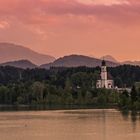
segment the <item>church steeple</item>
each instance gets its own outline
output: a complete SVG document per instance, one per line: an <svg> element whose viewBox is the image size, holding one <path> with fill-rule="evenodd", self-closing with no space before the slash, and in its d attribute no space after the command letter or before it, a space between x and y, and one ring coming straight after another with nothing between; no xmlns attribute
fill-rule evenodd
<svg viewBox="0 0 140 140"><path fill-rule="evenodd" d="M107 71L107 67L106 62L103 58L101 65L101 73L100 77L101 79L97 81L97 88L103 88L110 89L114 88L114 81L112 79L108 79L108 75L109 75Z"/></svg>
<svg viewBox="0 0 140 140"><path fill-rule="evenodd" d="M101 81L102 87L108 88L107 87L107 69L105 60L102 61L101 72Z"/></svg>
<svg viewBox="0 0 140 140"><path fill-rule="evenodd" d="M105 60L102 60L102 66L106 66L106 64Z"/></svg>

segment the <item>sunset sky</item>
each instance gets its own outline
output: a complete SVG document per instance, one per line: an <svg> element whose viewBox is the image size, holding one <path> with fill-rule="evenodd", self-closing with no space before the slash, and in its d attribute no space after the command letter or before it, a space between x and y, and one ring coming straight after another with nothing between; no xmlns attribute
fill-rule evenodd
<svg viewBox="0 0 140 140"><path fill-rule="evenodd" d="M133 60L140 60L140 0L0 0L0 42L11 42L17 44L21 44L41 53L49 54L58 57L71 54L78 54L91 55L97 57L108 54L113 55L117 59L121 61L130 59Z"/></svg>

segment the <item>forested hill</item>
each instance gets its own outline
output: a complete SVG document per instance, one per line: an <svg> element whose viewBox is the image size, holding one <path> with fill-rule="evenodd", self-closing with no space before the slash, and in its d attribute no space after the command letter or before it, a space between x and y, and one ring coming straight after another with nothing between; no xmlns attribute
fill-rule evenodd
<svg viewBox="0 0 140 140"><path fill-rule="evenodd" d="M0 105L34 105L32 106L45 105L49 106L56 105L63 105L61 106L70 105L78 105L79 108L82 105L90 105L94 107L101 107L103 108L116 106L125 109L131 109L140 110L140 88L136 88L133 86L131 93L126 92L120 93L115 90L100 89L96 89L95 85L99 75L100 69L99 67L93 68L82 67L74 68L51 68L50 70L42 69L21 69L7 66L5 67L0 67ZM140 81L140 67L125 65L124 66L120 66L113 68L109 68L108 70L114 78L115 84L116 86L121 87L127 86L129 87L133 85L136 81Z"/></svg>
<svg viewBox="0 0 140 140"><path fill-rule="evenodd" d="M72 68L51 68L50 70L42 69L34 68L36 69L23 69L7 66L5 67L0 67L0 84L6 84L20 82L29 82L40 81L44 81L55 86L64 86L67 79L72 79L76 81L79 77L79 80L83 80L84 81L79 81L78 85L82 84L82 82L89 82L89 78L90 74L94 74L93 79L96 80L99 75L100 69L99 67L93 68L82 67ZM115 82L115 85L119 87L127 86L128 87L132 86L134 83L140 81L140 67L138 66L122 65L124 66L120 66L112 68L108 68L108 70L113 77Z"/></svg>

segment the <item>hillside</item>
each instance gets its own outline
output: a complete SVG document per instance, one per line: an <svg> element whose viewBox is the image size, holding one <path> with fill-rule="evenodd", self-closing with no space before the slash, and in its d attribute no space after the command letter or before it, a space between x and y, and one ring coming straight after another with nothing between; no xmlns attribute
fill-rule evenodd
<svg viewBox="0 0 140 140"><path fill-rule="evenodd" d="M38 53L30 49L23 46L13 44L9 43L0 43L0 63L3 63L11 61L22 60L28 60L37 65L41 65L41 64L53 62L55 59L55 58L51 56Z"/></svg>
<svg viewBox="0 0 140 140"><path fill-rule="evenodd" d="M100 58L101 59L102 59L113 62L118 63L118 62L113 56L109 55L106 55Z"/></svg>
<svg viewBox="0 0 140 140"><path fill-rule="evenodd" d="M101 64L101 62L102 60L86 56L80 55L72 55L68 56L65 56L56 60L52 63L42 65L39 67L49 69L51 67L75 67L82 66L93 67L100 66ZM107 61L107 65L111 67L114 67L118 65L118 63L114 63L114 62Z"/></svg>
<svg viewBox="0 0 140 140"><path fill-rule="evenodd" d="M126 62L122 62L122 64L132 65L136 66L140 66L140 61L124 61Z"/></svg>
<svg viewBox="0 0 140 140"><path fill-rule="evenodd" d="M100 58L102 59L116 63L120 63L122 65L127 65L140 66L140 61L130 61L130 60L122 62L117 61L113 56L109 55L106 55Z"/></svg>
<svg viewBox="0 0 140 140"><path fill-rule="evenodd" d="M27 60L21 60L17 61L13 61L0 64L0 66L10 66L24 69L28 69L26 68L32 69L38 67L36 65Z"/></svg>

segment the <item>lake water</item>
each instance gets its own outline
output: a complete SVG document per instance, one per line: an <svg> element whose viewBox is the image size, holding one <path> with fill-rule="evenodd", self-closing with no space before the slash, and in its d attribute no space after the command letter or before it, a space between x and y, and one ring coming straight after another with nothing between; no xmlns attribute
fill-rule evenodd
<svg viewBox="0 0 140 140"><path fill-rule="evenodd" d="M91 110L73 110L51 111L32 111L10 112L0 112L0 140L140 140L140 118L139 114L127 113L127 114L119 112L119 111L111 109L103 110L89 109Z"/></svg>

